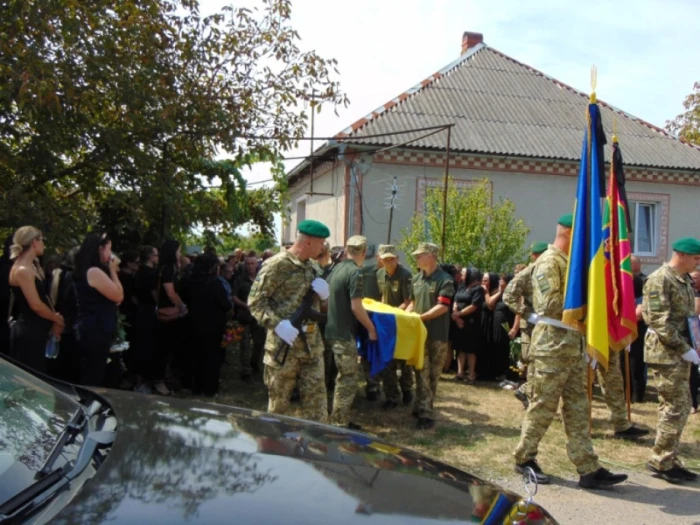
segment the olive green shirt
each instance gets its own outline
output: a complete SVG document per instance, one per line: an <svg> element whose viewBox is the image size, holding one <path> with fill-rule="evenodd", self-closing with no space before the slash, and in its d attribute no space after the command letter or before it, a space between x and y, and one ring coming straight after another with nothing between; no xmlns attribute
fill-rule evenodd
<svg viewBox="0 0 700 525"><path fill-rule="evenodd" d="M361 271L364 279L364 297L379 301L381 300L381 291L380 291L377 279L377 269L373 266L363 266Z"/></svg>
<svg viewBox="0 0 700 525"><path fill-rule="evenodd" d="M364 298L364 280L361 268L356 265L353 260L345 260L335 266L329 277L329 291L327 319L325 330L325 336L327 340L354 340L359 324L352 311L351 303L353 298Z"/></svg>
<svg viewBox="0 0 700 525"><path fill-rule="evenodd" d="M427 339L431 341L449 341L450 316L449 307L455 293L453 280L451 276L438 267L431 275L427 276L421 271L412 277L412 282L410 300L414 303L413 312L420 314L427 312L440 303L447 307L444 314L431 320L424 322L428 332Z"/></svg>
<svg viewBox="0 0 700 525"><path fill-rule="evenodd" d="M399 264L396 269L393 275L389 275L384 267L377 271L377 278L379 289L381 293L381 302L394 307L398 307L410 299L412 278L411 272L406 268Z"/></svg>
<svg viewBox="0 0 700 525"><path fill-rule="evenodd" d="M676 364L681 362L683 354L692 348L688 324L688 318L695 315L694 304L694 292L691 278L687 275L682 275L666 263L649 276L644 286L642 312L644 320L649 327L645 337L644 346L645 362L651 364Z"/></svg>

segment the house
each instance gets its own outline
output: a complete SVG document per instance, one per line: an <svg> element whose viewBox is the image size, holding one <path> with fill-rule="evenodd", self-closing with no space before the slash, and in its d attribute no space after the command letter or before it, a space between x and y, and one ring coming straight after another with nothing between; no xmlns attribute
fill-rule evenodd
<svg viewBox="0 0 700 525"><path fill-rule="evenodd" d="M292 241L298 222L308 217L324 221L332 230L331 245L342 245L350 235L364 234L372 248L388 240L389 211L387 202L394 179L399 187L398 206L393 215L390 240L395 243L415 212L422 211L427 188L442 187L448 134L444 131L427 136L423 131L393 136L388 133L452 124L449 172L455 184L467 187L475 180L486 178L491 182L493 198L504 197L514 201L518 213L531 228L530 241L553 239L555 218L573 210L588 96L484 44L482 34L467 32L463 36L461 57L336 135L344 142L329 141L288 173L291 219L283 228L283 241ZM698 234L700 187L700 149L682 142L661 129L598 100L608 140L605 153L609 163L612 125L614 119L624 158L633 229L633 252L641 258L647 272L669 258L672 239Z"/></svg>

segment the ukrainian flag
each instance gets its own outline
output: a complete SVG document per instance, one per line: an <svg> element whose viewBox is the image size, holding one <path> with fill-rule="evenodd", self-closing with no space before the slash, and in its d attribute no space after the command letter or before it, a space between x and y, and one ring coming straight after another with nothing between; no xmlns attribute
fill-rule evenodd
<svg viewBox="0 0 700 525"><path fill-rule="evenodd" d="M428 332L417 313L409 313L400 309L386 305L380 302L365 298L363 304L376 329L378 337L376 341L369 341L366 332L363 328L357 338L358 353L370 363L370 374L373 378L378 374L394 359L406 360L407 364L422 370L424 357L424 347Z"/></svg>
<svg viewBox="0 0 700 525"><path fill-rule="evenodd" d="M588 354L607 369L609 353L607 298L605 266L606 262L603 235L602 204L601 197L605 195L604 189L602 148L605 140L602 128L600 113L593 93L587 109L587 128L584 136L574 215L574 219L567 271L565 299L564 303L563 322L581 331L586 337Z"/></svg>

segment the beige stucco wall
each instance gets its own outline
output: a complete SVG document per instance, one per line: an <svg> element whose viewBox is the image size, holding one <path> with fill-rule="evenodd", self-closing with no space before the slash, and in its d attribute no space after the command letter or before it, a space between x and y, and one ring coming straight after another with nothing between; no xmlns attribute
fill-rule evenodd
<svg viewBox="0 0 700 525"><path fill-rule="evenodd" d="M289 223L283 227L282 242L289 242L293 241L298 222L297 211L300 202L306 202L306 218L318 220L327 225L331 231L331 236L328 240L331 246L342 245L344 237L345 212L343 186L344 182L344 165L339 165L332 168L321 175L317 175L314 179L314 193L330 193L334 196L322 195L306 195L311 190L308 177L303 181L298 182L289 188L289 206L291 210L291 215Z"/></svg>

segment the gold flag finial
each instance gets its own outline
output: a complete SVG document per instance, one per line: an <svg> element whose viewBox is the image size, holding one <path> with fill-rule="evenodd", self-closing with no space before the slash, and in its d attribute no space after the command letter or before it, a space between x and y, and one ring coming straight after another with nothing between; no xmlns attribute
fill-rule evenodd
<svg viewBox="0 0 700 525"><path fill-rule="evenodd" d="M615 115L613 115L612 128L613 132L612 137L612 142L614 143L618 143L617 128L617 119Z"/></svg>
<svg viewBox="0 0 700 525"><path fill-rule="evenodd" d="M597 101L595 90L597 85L597 68L594 64L591 69L591 94L589 98L591 104L595 104Z"/></svg>

